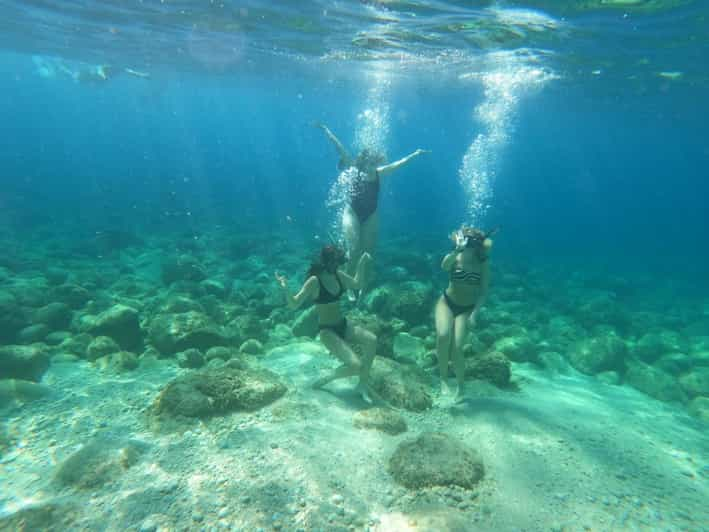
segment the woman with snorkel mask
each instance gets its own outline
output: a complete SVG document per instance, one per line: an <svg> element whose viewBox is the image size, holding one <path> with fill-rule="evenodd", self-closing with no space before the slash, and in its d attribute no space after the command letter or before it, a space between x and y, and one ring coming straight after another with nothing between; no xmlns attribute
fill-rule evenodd
<svg viewBox="0 0 709 532"><path fill-rule="evenodd" d="M381 154L368 149L363 149L356 158L352 158L342 143L326 125L317 122L316 126L322 129L328 138L334 145L340 157L338 169L348 173L348 180L350 188L348 202L343 212L342 223L345 241L347 245L350 260L347 267L348 274L353 275L360 257L363 253L374 254L377 242L379 225L378 204L381 177L389 175L406 164L412 159L427 151L419 149L404 157L389 164L385 164L385 157ZM361 290L370 279L363 279ZM356 299L353 294L350 299Z"/></svg>
<svg viewBox="0 0 709 532"><path fill-rule="evenodd" d="M492 245L491 237L497 230L486 233L471 227L463 226L449 236L456 247L442 259L441 268L449 274L449 284L435 306L435 320L437 335L437 353L441 382L441 397L450 395L448 384L448 360L452 358L457 384L456 398L460 400L464 397L464 384L465 368L463 356L463 345L469 326L475 326L476 316L486 297L489 284L489 255Z"/></svg>
<svg viewBox="0 0 709 532"><path fill-rule="evenodd" d="M347 262L345 252L332 244L322 247L318 260L312 263L307 273L305 282L299 291L294 295L289 292L286 278L276 273L275 278L283 290L289 308L296 309L306 302L311 301L316 304L319 319L320 339L331 354L343 363L332 373L315 381L313 388L320 388L337 379L359 375L358 392L367 403L371 403L370 395L371 391L368 385L370 369L376 352L376 336L370 332L349 322L341 313L339 300L345 290L360 290L363 277L372 260L368 253L362 254L359 258L354 278L339 268ZM362 356L356 354L353 345L357 345L361 348Z"/></svg>

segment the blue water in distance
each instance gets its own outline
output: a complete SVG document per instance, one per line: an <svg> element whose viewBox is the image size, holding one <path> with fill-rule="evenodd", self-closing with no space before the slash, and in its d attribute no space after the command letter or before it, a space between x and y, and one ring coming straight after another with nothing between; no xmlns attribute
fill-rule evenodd
<svg viewBox="0 0 709 532"><path fill-rule="evenodd" d="M119 51L87 36L70 49L59 49L29 35L13 50L9 44L0 59L0 143L2 225L18 234L42 227L74 228L87 234L108 229L206 231L215 226L232 226L241 231L267 231L312 242L312 235L324 235L333 217L325 202L336 173L336 154L312 121L325 122L351 146L367 85L367 62L352 56L334 62L322 61L330 35L323 34L314 53L300 49L272 57L262 52L269 41L259 34L233 58L221 48L206 47L207 53L228 55L226 62L205 65L199 47L191 51L192 62L159 61L154 53L142 64L131 52L120 66L151 71L150 80L124 75L103 83L81 84L66 78L40 78L30 56L46 50L80 64L118 63ZM692 4L655 13L630 12L634 26L623 26L628 17L622 10L570 13L551 5L554 21L570 25L565 37L543 40L530 30L524 39L500 46L507 50L533 45L538 57L532 62L560 75L542 88L520 98L507 132L509 137L497 156L487 226L500 225L499 252L525 262L554 257L694 276L705 287L709 266L706 168L709 163L708 126L706 39L695 28L702 9ZM381 202L383 238L442 235L466 219L466 196L457 177L463 155L483 127L472 113L485 98L482 85L425 69L396 72L396 62L388 56L394 76L388 102L390 115L387 149L390 161L419 147L433 150L390 179L384 186ZM664 22L671 39L694 33L694 41L676 52L649 38ZM629 42L618 63L609 66L608 56L621 42ZM584 26L603 37L595 58ZM371 21L354 18L347 22L355 32L371 27ZM119 35L141 28L118 20ZM411 43L412 56L427 57L428 51ZM472 56L483 56L488 49L472 49ZM99 22L112 28L109 14ZM160 43L168 42L171 34L163 32ZM450 47L468 53L456 41Z"/></svg>

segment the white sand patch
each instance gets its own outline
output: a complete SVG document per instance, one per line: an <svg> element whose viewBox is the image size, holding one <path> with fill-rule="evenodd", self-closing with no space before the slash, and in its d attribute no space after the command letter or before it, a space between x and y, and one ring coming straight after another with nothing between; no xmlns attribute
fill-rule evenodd
<svg viewBox="0 0 709 532"><path fill-rule="evenodd" d="M347 381L333 384L325 391L312 391L308 385L323 371L337 366L318 343L300 342L270 351L260 362L280 374L289 387L288 395L270 406L253 413L239 413L195 423L183 434L153 434L147 430L144 413L163 385L180 372L169 361L119 377L99 372L84 363L51 368L45 380L56 390L54 396L2 413L15 444L0 460L0 517L25 506L62 498L77 503L78 525L86 529L124 530L158 523L169 528L272 530L362 530L395 531L442 530L707 530L709 521L709 442L704 425L669 405L655 401L630 388L610 386L582 376L552 376L524 366L513 368L520 391L502 391L473 382L469 399L463 404L416 414L403 412L410 430L399 437L353 427L352 415L364 406ZM487 473L476 492L444 488L414 494L395 484L387 471L388 460L398 444L427 430L447 432L480 451ZM142 440L150 445L146 453L117 479L90 492L57 487L50 482L57 464L97 434Z"/></svg>

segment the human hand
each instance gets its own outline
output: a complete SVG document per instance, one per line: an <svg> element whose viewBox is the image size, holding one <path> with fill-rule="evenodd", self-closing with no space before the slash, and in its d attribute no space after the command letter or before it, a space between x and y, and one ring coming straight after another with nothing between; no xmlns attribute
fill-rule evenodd
<svg viewBox="0 0 709 532"><path fill-rule="evenodd" d="M419 147L415 152L414 151L415 155L419 155L429 153L431 153L431 150L420 149Z"/></svg>
<svg viewBox="0 0 709 532"><path fill-rule="evenodd" d="M360 260L360 262L365 263L365 264L373 261L373 259L370 253L366 252L365 252L361 255Z"/></svg>
<svg viewBox="0 0 709 532"><path fill-rule="evenodd" d="M278 283L283 289L287 289L287 284L288 280L287 279L284 275L280 275L276 272L274 272L274 274L275 278Z"/></svg>
<svg viewBox="0 0 709 532"><path fill-rule="evenodd" d="M465 235L464 235L462 231L457 231L451 236L454 242L457 250L460 251L464 249L467 243L467 239Z"/></svg>

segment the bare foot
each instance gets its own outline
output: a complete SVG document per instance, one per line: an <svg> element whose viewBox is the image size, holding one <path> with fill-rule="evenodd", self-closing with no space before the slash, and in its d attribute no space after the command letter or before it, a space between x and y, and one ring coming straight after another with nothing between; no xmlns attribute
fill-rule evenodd
<svg viewBox="0 0 709 532"><path fill-rule="evenodd" d="M467 397L466 398L465 390L464 386L458 386L455 396L455 402L457 403L461 403L465 401Z"/></svg>

